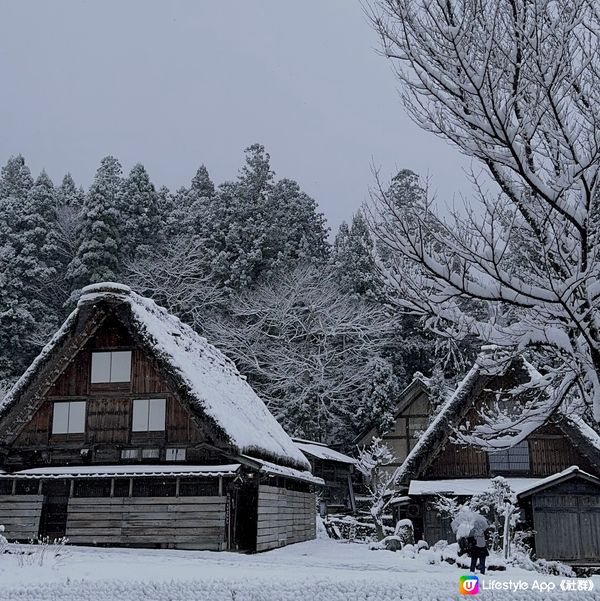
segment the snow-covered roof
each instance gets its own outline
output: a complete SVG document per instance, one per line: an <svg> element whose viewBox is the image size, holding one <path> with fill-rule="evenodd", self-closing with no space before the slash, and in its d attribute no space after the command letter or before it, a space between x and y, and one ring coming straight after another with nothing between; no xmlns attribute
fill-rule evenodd
<svg viewBox="0 0 600 601"><path fill-rule="evenodd" d="M299 480L318 485L324 485L324 481L322 478L315 476L309 471L305 470L305 471L283 466L270 462L252 457L242 456L242 459L247 459L255 463L259 464L261 473L274 476L279 476Z"/></svg>
<svg viewBox="0 0 600 601"><path fill-rule="evenodd" d="M577 466L572 466L562 471L544 478L536 480L535 482L519 491L516 491L519 496L527 496L537 491L548 487L551 485L575 476L580 476L586 479L600 483L600 479L582 470Z"/></svg>
<svg viewBox="0 0 600 601"><path fill-rule="evenodd" d="M408 496L423 496L441 494L470 496L481 493L488 489L491 485L491 479L485 478L466 478L462 479L416 480L410 482ZM504 479L515 493L519 493L525 490L532 485L539 482L540 478L512 478L508 477Z"/></svg>
<svg viewBox="0 0 600 601"><path fill-rule="evenodd" d="M318 442L294 438L293 440L295 444L303 453L322 460L333 461L350 464L356 464L356 459L332 449L326 445Z"/></svg>
<svg viewBox="0 0 600 601"><path fill-rule="evenodd" d="M55 349L71 332L82 309L91 307L104 301L121 306L126 303L129 307L132 325L144 343L177 383L177 394L186 398L192 410L212 421L237 452L261 456L299 468L310 469L308 461L269 411L264 403L240 374L231 360L191 328L151 300L139 295L126 286L113 283L102 283L84 287L77 307L5 398L0 406L0 417L8 411Z"/></svg>
<svg viewBox="0 0 600 601"><path fill-rule="evenodd" d="M228 465L124 465L102 466L89 465L83 466L67 466L35 468L20 471L10 474L3 472L0 476L31 479L40 478L101 478L145 476L149 477L156 476L177 476L181 477L190 476L212 477L227 476L232 476L241 468L240 464L230 464Z"/></svg>

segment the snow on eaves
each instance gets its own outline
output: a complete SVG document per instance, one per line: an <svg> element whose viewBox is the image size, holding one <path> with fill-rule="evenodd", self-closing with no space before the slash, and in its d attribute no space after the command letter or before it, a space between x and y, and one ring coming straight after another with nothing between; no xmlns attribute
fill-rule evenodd
<svg viewBox="0 0 600 601"><path fill-rule="evenodd" d="M356 464L356 459L330 448L326 445L317 442L294 438L294 443L305 455L309 455L318 459L349 464Z"/></svg>
<svg viewBox="0 0 600 601"><path fill-rule="evenodd" d="M517 492L518 496L525 495L532 491L544 488L556 481L559 481L568 477L569 476L578 474L597 481L598 478L582 470L577 466L571 466L566 469L542 479L539 479L527 487Z"/></svg>
<svg viewBox="0 0 600 601"><path fill-rule="evenodd" d="M248 456L242 456L242 459L248 459L259 464L261 473L272 476L282 476L287 478L299 480L318 485L324 485L324 481L322 478L315 476L308 470L299 470L292 468L283 466L267 461Z"/></svg>

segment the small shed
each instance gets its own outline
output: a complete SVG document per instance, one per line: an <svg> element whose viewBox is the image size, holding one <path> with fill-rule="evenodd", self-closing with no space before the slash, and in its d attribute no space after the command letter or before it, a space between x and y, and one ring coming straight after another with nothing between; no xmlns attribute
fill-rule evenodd
<svg viewBox="0 0 600 601"><path fill-rule="evenodd" d="M518 494L519 501L529 516L535 530L535 551L538 556L551 560L558 560L578 565L597 564L600 557L600 478L587 473L574 466L561 472L536 482Z"/></svg>
<svg viewBox="0 0 600 601"><path fill-rule="evenodd" d="M355 459L319 442L295 438L293 440L298 449L303 453L311 465L313 475L322 478L324 482L322 489L320 504L320 510L322 514L336 512L355 511L356 507L352 478L356 463Z"/></svg>

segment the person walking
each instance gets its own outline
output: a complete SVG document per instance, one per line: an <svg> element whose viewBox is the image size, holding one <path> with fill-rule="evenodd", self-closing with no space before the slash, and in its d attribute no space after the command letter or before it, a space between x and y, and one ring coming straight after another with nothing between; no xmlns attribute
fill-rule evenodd
<svg viewBox="0 0 600 601"><path fill-rule="evenodd" d="M486 558L489 554L487 537L486 536L486 532L480 531L470 537L469 555L471 559L470 570L473 574L477 567L482 575L485 575L486 564Z"/></svg>

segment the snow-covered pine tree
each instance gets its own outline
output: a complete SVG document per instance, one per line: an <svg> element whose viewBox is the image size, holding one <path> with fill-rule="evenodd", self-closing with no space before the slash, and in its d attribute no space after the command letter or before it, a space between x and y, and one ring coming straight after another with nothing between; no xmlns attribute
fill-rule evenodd
<svg viewBox="0 0 600 601"><path fill-rule="evenodd" d="M0 198L12 197L24 202L28 192L33 185L33 179L29 168L28 168L22 155L17 155L10 158L2 169L0 179Z"/></svg>
<svg viewBox="0 0 600 601"><path fill-rule="evenodd" d="M93 182L85 198L81 213L77 254L69 266L68 275L74 292L90 283L118 279L121 268L119 259L121 244L120 235L121 205L122 170L119 161L110 155L102 160Z"/></svg>
<svg viewBox="0 0 600 601"><path fill-rule="evenodd" d="M14 224L7 236L7 241L2 250L4 257L9 259L3 265L0 293L0 347L3 351L0 360L0 372L3 377L11 378L22 372L55 327L58 319L53 303L54 297L52 287L57 271L57 236L54 187L46 173L42 172L27 194L16 216Z"/></svg>
<svg viewBox="0 0 600 601"><path fill-rule="evenodd" d="M360 399L360 403L353 417L355 431L359 431L370 425L375 427L379 436L385 434L394 425L394 409L397 403L400 390L400 380L394 372L394 367L390 362L381 357L375 357L368 363L368 381Z"/></svg>
<svg viewBox="0 0 600 601"><path fill-rule="evenodd" d="M119 225L120 246L119 253L119 263L122 267L139 257L147 255L149 251L161 245L164 235L164 231L159 206L159 198L146 170L143 165L138 163L131 170L128 176L123 180L119 197L120 214Z"/></svg>
<svg viewBox="0 0 600 601"><path fill-rule="evenodd" d="M237 180L221 185L208 208L202 236L207 242L207 255L212 271L222 287L231 292L246 288L284 268L292 268L302 262L322 261L328 252L327 233L323 216L316 211L316 203L300 190L295 182L285 180L275 183L269 155L261 145L256 144L246 149L246 161Z"/></svg>
<svg viewBox="0 0 600 601"><path fill-rule="evenodd" d="M338 276L342 290L347 293L359 295L365 298L378 299L381 295L381 284L374 260L373 247L373 240L369 230L368 225L360 211L355 214L349 227L345 222L341 224L333 245L332 260Z"/></svg>

